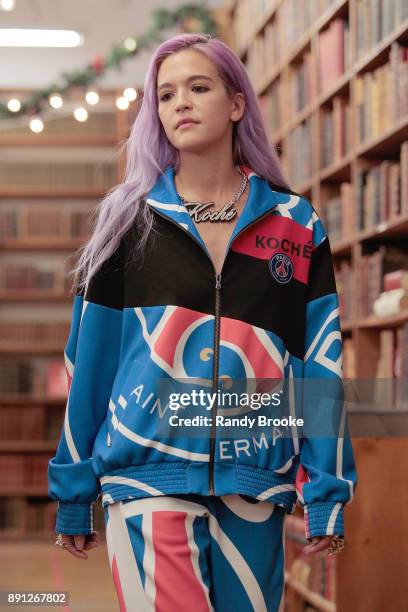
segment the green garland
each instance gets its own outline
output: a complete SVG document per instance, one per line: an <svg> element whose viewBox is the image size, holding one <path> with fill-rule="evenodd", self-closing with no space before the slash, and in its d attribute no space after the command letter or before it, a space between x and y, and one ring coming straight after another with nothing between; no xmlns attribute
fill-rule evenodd
<svg viewBox="0 0 408 612"><path fill-rule="evenodd" d="M209 10L203 4L199 5L187 4L172 11L165 9L158 9L152 12L152 26L143 35L128 37L134 40L136 44L134 49L130 50L123 44L114 46L107 57L96 56L83 70L76 70L62 73L58 85L54 83L45 89L37 91L21 103L20 111L13 112L8 109L7 104L0 103L0 118L9 118L18 116L39 114L48 103L49 96L53 93L64 95L71 87L88 87L95 82L109 69L119 69L123 61L136 55L141 51L163 41L161 34L164 30L177 26L186 32L204 32L211 35L217 35L216 25Z"/></svg>

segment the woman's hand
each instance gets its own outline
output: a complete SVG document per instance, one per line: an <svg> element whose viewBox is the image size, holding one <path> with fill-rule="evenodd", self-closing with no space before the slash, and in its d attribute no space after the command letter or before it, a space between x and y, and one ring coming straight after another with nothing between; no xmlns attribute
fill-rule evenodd
<svg viewBox="0 0 408 612"><path fill-rule="evenodd" d="M68 535L62 534L62 539L64 544L64 548L74 556L83 559L87 559L88 555L83 551L93 548L97 547L99 544L99 535L97 531L95 531L90 535Z"/></svg>
<svg viewBox="0 0 408 612"><path fill-rule="evenodd" d="M331 541L331 536L316 536L312 538L312 542L307 545L303 548L303 552L307 554L311 554L319 552L326 549L330 547Z"/></svg>

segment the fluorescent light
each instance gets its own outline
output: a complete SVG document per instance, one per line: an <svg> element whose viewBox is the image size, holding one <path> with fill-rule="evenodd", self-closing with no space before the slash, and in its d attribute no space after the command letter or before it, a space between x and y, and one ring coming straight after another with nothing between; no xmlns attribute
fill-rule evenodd
<svg viewBox="0 0 408 612"><path fill-rule="evenodd" d="M0 0L0 8L4 11L11 11L14 9L15 5L15 1L13 0Z"/></svg>
<svg viewBox="0 0 408 612"><path fill-rule="evenodd" d="M81 45L83 41L82 35L75 31L69 30L32 29L19 28L19 29L0 28L0 46L15 47L73 47Z"/></svg>

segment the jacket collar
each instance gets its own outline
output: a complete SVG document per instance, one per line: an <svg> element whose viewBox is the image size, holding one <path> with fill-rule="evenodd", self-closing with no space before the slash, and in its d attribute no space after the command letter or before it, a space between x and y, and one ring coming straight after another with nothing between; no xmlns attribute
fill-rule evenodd
<svg viewBox="0 0 408 612"><path fill-rule="evenodd" d="M187 231L198 241L207 252L206 246L199 233L185 206L181 203L176 191L174 179L175 168L170 165L158 178L154 186L146 195L146 203L160 214L167 217ZM241 166L242 170L247 174L249 181L249 193L243 210L230 238L227 249L228 250L235 236L281 202L288 203L289 194L274 191L270 186L267 181L252 171L249 167Z"/></svg>

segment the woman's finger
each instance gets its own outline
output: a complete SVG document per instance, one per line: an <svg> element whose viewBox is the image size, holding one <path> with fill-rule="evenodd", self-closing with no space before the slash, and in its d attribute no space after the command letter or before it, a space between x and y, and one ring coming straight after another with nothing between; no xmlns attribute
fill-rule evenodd
<svg viewBox="0 0 408 612"><path fill-rule="evenodd" d="M66 535L62 535L62 539L64 543L64 549L66 549L69 553L78 558L84 559L88 558L87 554L83 551L81 550L77 550L74 540L74 536Z"/></svg>
<svg viewBox="0 0 408 612"><path fill-rule="evenodd" d="M320 538L319 537L313 538L312 543L308 544L303 548L303 552L307 554L312 554L324 550L330 546L330 537L324 536Z"/></svg>
<svg viewBox="0 0 408 612"><path fill-rule="evenodd" d="M86 542L84 546L84 550L85 550L97 547L99 544L99 536L98 532L91 533L93 534L87 536Z"/></svg>

